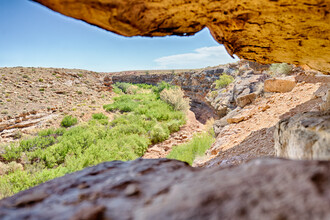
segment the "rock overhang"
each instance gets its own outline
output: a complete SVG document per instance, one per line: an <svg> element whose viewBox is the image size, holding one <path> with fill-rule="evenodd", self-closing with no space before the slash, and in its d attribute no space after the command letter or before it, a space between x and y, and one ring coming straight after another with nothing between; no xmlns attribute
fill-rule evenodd
<svg viewBox="0 0 330 220"><path fill-rule="evenodd" d="M236 55L241 58L266 64L268 63L283 62L300 65L305 64L324 73L330 73L330 2L321 0L248 0L241 1L233 0L221 1L207 0L116 0L34 0L57 12L86 22L124 36L159 36L176 35L187 36L192 35L207 27L216 41L224 45L230 55Z"/></svg>

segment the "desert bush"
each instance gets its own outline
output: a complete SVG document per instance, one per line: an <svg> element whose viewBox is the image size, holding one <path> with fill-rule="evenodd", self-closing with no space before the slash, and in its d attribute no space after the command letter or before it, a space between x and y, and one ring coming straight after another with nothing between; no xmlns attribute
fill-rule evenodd
<svg viewBox="0 0 330 220"><path fill-rule="evenodd" d="M190 101L189 98L184 98L184 92L179 88L173 88L171 89L164 89L160 94L160 99L169 104L176 110L178 111L182 111L186 112L188 111L190 106L189 105Z"/></svg>
<svg viewBox="0 0 330 220"><path fill-rule="evenodd" d="M136 94L139 88L140 87L134 86L136 85L133 85L129 86L126 90L126 94Z"/></svg>
<svg viewBox="0 0 330 220"><path fill-rule="evenodd" d="M133 84L122 82L118 82L113 85L115 86L121 90L122 90L122 92L126 93L128 88Z"/></svg>
<svg viewBox="0 0 330 220"><path fill-rule="evenodd" d="M210 148L215 139L208 133L206 132L202 134L195 135L191 141L185 144L174 147L167 157L167 158L174 159L186 162L192 165L193 162L197 156L200 156L204 154L206 150Z"/></svg>
<svg viewBox="0 0 330 220"><path fill-rule="evenodd" d="M293 66L286 63L274 63L273 65L272 63L269 69L270 74L276 76L284 75L288 75L291 71L293 67L291 67Z"/></svg>
<svg viewBox="0 0 330 220"><path fill-rule="evenodd" d="M98 120L104 119L108 119L108 117L102 113L96 113L92 115L92 118Z"/></svg>
<svg viewBox="0 0 330 220"><path fill-rule="evenodd" d="M159 95L164 89L171 89L175 87L175 86L172 85L164 81L161 82L157 84L158 85L154 87L153 86L152 91L155 93Z"/></svg>
<svg viewBox="0 0 330 220"><path fill-rule="evenodd" d="M158 123L151 129L150 134L150 138L152 142L153 143L157 143L166 140L169 136L170 132L168 128L169 127L167 127L163 125Z"/></svg>
<svg viewBox="0 0 330 220"><path fill-rule="evenodd" d="M215 88L217 89L224 88L234 81L234 78L232 76L225 74L224 74L220 76L218 80L215 81Z"/></svg>
<svg viewBox="0 0 330 220"><path fill-rule="evenodd" d="M146 84L136 84L136 86L140 87L138 88L147 89L151 89L155 86L147 84Z"/></svg>
<svg viewBox="0 0 330 220"><path fill-rule="evenodd" d="M111 111L118 110L121 112L130 112L134 110L138 107L138 105L137 101L133 100L129 95L122 95L122 96L114 98L115 102L111 104L105 105L102 107L107 111Z"/></svg>
<svg viewBox="0 0 330 220"><path fill-rule="evenodd" d="M77 124L78 120L77 122L77 118L75 118L70 115L66 116L62 119L61 124L61 126L67 128Z"/></svg>
<svg viewBox="0 0 330 220"><path fill-rule="evenodd" d="M112 91L117 94L121 94L122 92L123 91L114 84L112 87Z"/></svg>
<svg viewBox="0 0 330 220"><path fill-rule="evenodd" d="M170 132L171 133L176 132L180 130L180 127L182 124L180 120L173 119L175 120L170 120L172 121L167 122L167 126Z"/></svg>
<svg viewBox="0 0 330 220"><path fill-rule="evenodd" d="M215 137L214 127L213 127L215 122L214 118L211 118L207 120L205 124L204 129L210 136Z"/></svg>

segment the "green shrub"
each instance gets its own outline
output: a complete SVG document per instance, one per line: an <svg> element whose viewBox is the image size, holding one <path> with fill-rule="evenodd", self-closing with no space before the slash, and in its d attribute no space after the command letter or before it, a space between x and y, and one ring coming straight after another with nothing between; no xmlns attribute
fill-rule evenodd
<svg viewBox="0 0 330 220"><path fill-rule="evenodd" d="M174 147L167 157L167 158L179 160L189 163L191 165L197 156L200 156L204 154L206 150L210 148L215 139L208 133L205 133L201 134L195 135L191 141L185 144Z"/></svg>
<svg viewBox="0 0 330 220"><path fill-rule="evenodd" d="M122 90L115 85L113 85L112 88L113 88L112 91L117 94L121 94L122 92Z"/></svg>
<svg viewBox="0 0 330 220"><path fill-rule="evenodd" d="M218 80L215 81L215 88L217 89L224 88L234 81L234 78L232 76L225 74L224 74L220 76Z"/></svg>
<svg viewBox="0 0 330 220"><path fill-rule="evenodd" d="M121 90L122 92L127 93L127 89L133 84L122 82L118 82L113 85L115 86Z"/></svg>
<svg viewBox="0 0 330 220"><path fill-rule="evenodd" d="M175 86L172 85L164 81L161 82L157 84L158 85L154 87L153 86L152 91L155 93L159 95L164 89L171 89L175 87Z"/></svg>
<svg viewBox="0 0 330 220"><path fill-rule="evenodd" d="M169 104L176 110L178 111L182 111L186 112L189 110L190 106L189 104L190 102L189 98L185 98L184 96L184 92L179 88L175 88L171 89L164 89L160 94L160 99Z"/></svg>
<svg viewBox="0 0 330 220"><path fill-rule="evenodd" d="M126 90L126 94L136 94L139 88L140 87L138 87L134 85L130 85Z"/></svg>
<svg viewBox="0 0 330 220"><path fill-rule="evenodd" d="M136 86L140 87L138 88L147 89L151 89L155 86L147 84L146 84L136 84Z"/></svg>
<svg viewBox="0 0 330 220"><path fill-rule="evenodd" d="M76 124L77 124L78 120L77 122L77 118L75 118L70 115L69 116L65 116L62 120L61 122L61 126L67 128L72 126Z"/></svg>
<svg viewBox="0 0 330 220"><path fill-rule="evenodd" d="M280 75L287 75L291 72L292 68L292 65L290 65L286 63L274 63L273 65L272 63L269 69L271 75L279 76Z"/></svg>
<svg viewBox="0 0 330 220"><path fill-rule="evenodd" d="M157 143L166 140L169 136L170 132L168 128L168 127L165 126L161 124L157 124L151 129L150 134L150 138L152 142L153 143Z"/></svg>
<svg viewBox="0 0 330 220"><path fill-rule="evenodd" d="M170 121L167 123L168 130L169 128L170 133L176 132L180 130L180 126L182 125L181 121L175 119Z"/></svg>
<svg viewBox="0 0 330 220"><path fill-rule="evenodd" d="M114 98L115 102L113 104L105 105L103 106L106 111L111 111L118 110L121 112L130 112L135 110L138 106L138 105L137 101L132 100L128 95L124 95L119 97Z"/></svg>
<svg viewBox="0 0 330 220"><path fill-rule="evenodd" d="M97 120L104 119L108 119L108 117L102 113L96 113L92 115L92 118Z"/></svg>

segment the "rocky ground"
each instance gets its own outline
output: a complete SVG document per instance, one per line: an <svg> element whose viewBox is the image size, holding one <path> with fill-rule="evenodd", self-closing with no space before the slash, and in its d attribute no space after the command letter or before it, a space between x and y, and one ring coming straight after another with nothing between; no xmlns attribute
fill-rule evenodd
<svg viewBox="0 0 330 220"><path fill-rule="evenodd" d="M320 84L314 84L300 83L290 92L278 94L279 93L270 93L258 98L250 105L248 105L238 111L240 112L232 117L228 117L229 124L222 128L216 143L209 151L209 155L214 155L221 151L229 149L239 144L248 137L251 133L265 128L269 128L275 125L280 120L282 116L298 106L309 101L314 98L313 94L320 86ZM310 110L318 110L319 106L317 104Z"/></svg>
<svg viewBox="0 0 330 220"><path fill-rule="evenodd" d="M64 116L69 114L77 117L80 122L89 120L92 113L101 112L105 113L102 106L109 103L113 93L108 92L109 88L104 86L103 81L105 74L82 70L78 70L46 68L31 68L15 67L13 68L0 68L0 143L12 141L26 134L33 134L40 129L59 126L60 122Z"/></svg>

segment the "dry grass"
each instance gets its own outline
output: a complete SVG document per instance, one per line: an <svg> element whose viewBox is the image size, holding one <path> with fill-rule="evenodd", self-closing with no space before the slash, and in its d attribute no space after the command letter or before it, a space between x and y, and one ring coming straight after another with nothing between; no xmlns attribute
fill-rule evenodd
<svg viewBox="0 0 330 220"><path fill-rule="evenodd" d="M185 99L184 94L184 92L179 88L175 88L173 89L164 89L160 94L160 99L164 101L172 106L173 106L174 109L178 111L182 111L186 112L189 110L190 104L189 106L190 100L190 99L186 97Z"/></svg>

